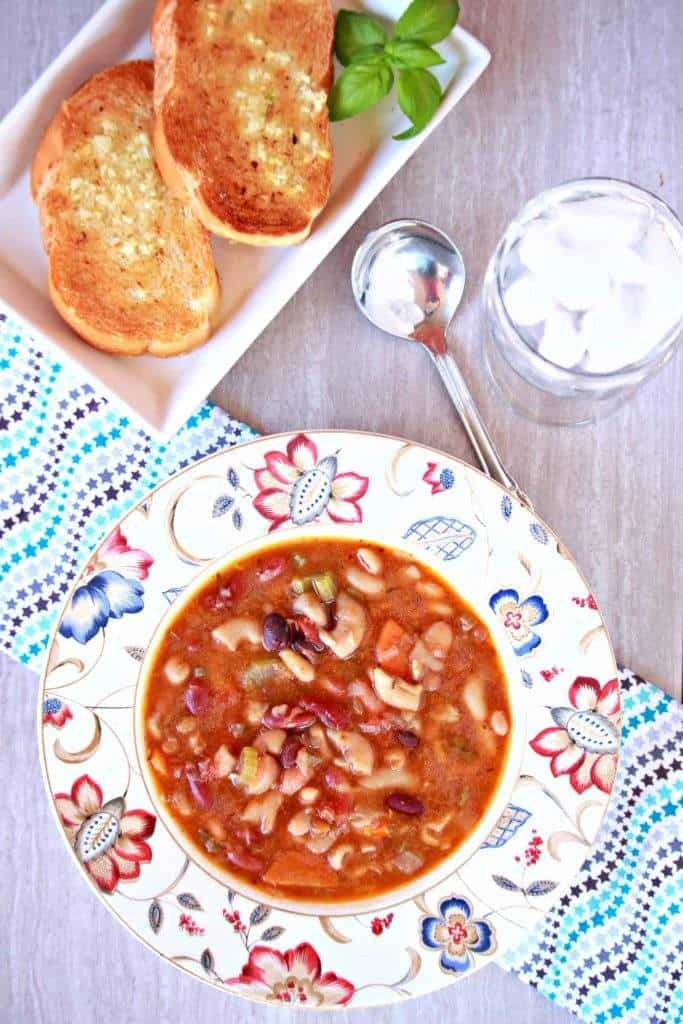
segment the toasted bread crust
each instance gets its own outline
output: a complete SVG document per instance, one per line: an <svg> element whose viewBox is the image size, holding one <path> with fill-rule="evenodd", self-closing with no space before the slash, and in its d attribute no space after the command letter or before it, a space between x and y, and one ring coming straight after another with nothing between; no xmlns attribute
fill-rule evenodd
<svg viewBox="0 0 683 1024"><path fill-rule="evenodd" d="M151 61L134 61L96 74L60 107L44 136L32 161L31 188L39 210L43 239L49 261L49 293L58 312L82 338L98 349L125 355L149 354L164 356L180 354L206 341L220 293L207 231L187 209L170 195L156 168L151 140L153 73Z"/></svg>
<svg viewBox="0 0 683 1024"><path fill-rule="evenodd" d="M226 238L254 245L288 245L303 240L329 197L332 164L327 99L332 80L332 49L334 22L329 0L245 0L237 5L226 0L157 0L152 23L152 43L155 56L155 121L153 138L158 166L171 192L190 200L198 216L209 230Z"/></svg>

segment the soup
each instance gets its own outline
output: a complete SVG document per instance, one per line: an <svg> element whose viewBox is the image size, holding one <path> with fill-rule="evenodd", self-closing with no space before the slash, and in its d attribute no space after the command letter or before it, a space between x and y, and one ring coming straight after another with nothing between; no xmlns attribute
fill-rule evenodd
<svg viewBox="0 0 683 1024"><path fill-rule="evenodd" d="M360 900L380 895L432 870L461 844L485 814L504 768L511 716L504 674L488 630L472 609L429 568L397 550L347 540L308 538L281 544L243 558L210 578L174 616L158 646L144 684L142 716L145 753L158 793L179 830L215 867L272 896L315 901Z"/></svg>

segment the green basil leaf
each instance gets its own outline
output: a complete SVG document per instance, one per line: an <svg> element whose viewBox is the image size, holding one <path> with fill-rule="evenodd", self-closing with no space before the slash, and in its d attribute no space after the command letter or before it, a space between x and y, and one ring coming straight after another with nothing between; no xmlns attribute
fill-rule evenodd
<svg viewBox="0 0 683 1024"><path fill-rule="evenodd" d="M329 98L329 112L331 121L337 121L352 117L381 100L391 89L394 76L387 62L379 64L352 63L346 68L335 82Z"/></svg>
<svg viewBox="0 0 683 1024"><path fill-rule="evenodd" d="M444 59L436 50L422 42L411 40L391 40L385 47L386 54L392 64L398 69L415 68L425 68L445 63Z"/></svg>
<svg viewBox="0 0 683 1024"><path fill-rule="evenodd" d="M341 10L337 15L335 26L335 52L338 59L343 65L348 65L357 51L362 48L374 45L383 46L387 38L386 32L376 21L367 15L347 10Z"/></svg>
<svg viewBox="0 0 683 1024"><path fill-rule="evenodd" d="M378 45L372 45L363 47L356 51L351 58L350 63L382 64L386 64L385 53L385 47Z"/></svg>
<svg viewBox="0 0 683 1024"><path fill-rule="evenodd" d="M445 38L452 30L457 20L459 13L459 6L457 0L413 0L396 24L395 35L396 39L408 39L418 41L430 45L438 42Z"/></svg>
<svg viewBox="0 0 683 1024"><path fill-rule="evenodd" d="M438 108L441 100L441 88L439 82L429 71L422 69L409 69L398 72L397 90L399 105L401 109L411 121L413 128L393 138L398 139L409 138L423 130Z"/></svg>

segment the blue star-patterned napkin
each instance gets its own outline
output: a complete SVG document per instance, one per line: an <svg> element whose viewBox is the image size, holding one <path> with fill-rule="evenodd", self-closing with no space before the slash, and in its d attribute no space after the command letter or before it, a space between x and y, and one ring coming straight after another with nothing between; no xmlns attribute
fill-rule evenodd
<svg viewBox="0 0 683 1024"><path fill-rule="evenodd" d="M105 400L49 357L36 353L17 325L0 314L0 644L15 658L39 671L56 613L79 567L121 516L160 481L200 457L257 435L207 402L168 443L156 443ZM683 708L674 700L627 671L622 671L623 743L614 794L597 845L570 890L519 947L506 955L503 965L551 999L571 1010L588 1024L608 1024L613 1020L643 1024L683 1024ZM55 706L45 710L58 717L62 710Z"/></svg>
<svg viewBox="0 0 683 1024"><path fill-rule="evenodd" d="M620 671L622 702L622 745L614 792L596 846L569 890L521 944L503 957L502 965L589 1024L609 1024L614 1021L642 1024L681 1024L683 1020L683 706L627 670Z"/></svg>
<svg viewBox="0 0 683 1024"><path fill-rule="evenodd" d="M50 357L36 352L18 325L0 313L0 644L11 656L39 671L54 620L74 577L94 547L132 505L170 475L203 456L256 436L254 431L208 402L203 405L167 444L154 441L119 410Z"/></svg>

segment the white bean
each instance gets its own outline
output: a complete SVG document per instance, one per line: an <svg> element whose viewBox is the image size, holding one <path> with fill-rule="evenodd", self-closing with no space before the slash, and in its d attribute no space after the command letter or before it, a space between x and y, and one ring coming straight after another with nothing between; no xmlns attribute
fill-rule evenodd
<svg viewBox="0 0 683 1024"><path fill-rule="evenodd" d="M218 819L212 818L205 822L205 830L216 840L223 843L228 837L228 832L222 823Z"/></svg>
<svg viewBox="0 0 683 1024"><path fill-rule="evenodd" d="M308 834L310 830L311 816L313 812L309 809L304 809L294 814L290 820L287 827L290 834L296 837L302 837Z"/></svg>
<svg viewBox="0 0 683 1024"><path fill-rule="evenodd" d="M150 758L150 762L158 773L164 775L168 775L168 767L166 759L160 750L155 750Z"/></svg>
<svg viewBox="0 0 683 1024"><path fill-rule="evenodd" d="M285 665L296 678L305 683L312 682L315 676L315 672L313 667L308 660L298 653L286 647L285 649L279 652L279 656Z"/></svg>
<svg viewBox="0 0 683 1024"><path fill-rule="evenodd" d="M320 630L320 638L339 659L343 660L351 656L357 649L362 641L367 625L367 616L363 606L345 591L341 591L338 596L336 606L336 623L334 631Z"/></svg>
<svg viewBox="0 0 683 1024"><path fill-rule="evenodd" d="M197 727L197 721L195 717L191 715L185 715L176 724L176 731L183 735L187 735L193 732Z"/></svg>
<svg viewBox="0 0 683 1024"><path fill-rule="evenodd" d="M261 644L262 636L262 629L256 619L248 617L236 617L225 622L211 631L212 638L226 647L232 652L236 651L241 642L246 642L255 646Z"/></svg>
<svg viewBox="0 0 683 1024"><path fill-rule="evenodd" d="M432 655L439 660L444 660L452 644L453 638L453 631L451 626L447 622L441 621L437 621L428 627L422 636L422 640Z"/></svg>
<svg viewBox="0 0 683 1024"><path fill-rule="evenodd" d="M415 590L423 596L430 598L439 599L445 597L445 590L439 585L429 580L422 580L415 585Z"/></svg>
<svg viewBox="0 0 683 1024"><path fill-rule="evenodd" d="M320 600L310 591L306 591L295 598L292 605L294 611L298 614L305 615L319 627L326 628L328 625L328 610Z"/></svg>
<svg viewBox="0 0 683 1024"><path fill-rule="evenodd" d="M383 567L383 563L379 555L373 550L369 548L363 547L358 549L357 554L357 558L362 567L368 572L376 576L382 572Z"/></svg>
<svg viewBox="0 0 683 1024"><path fill-rule="evenodd" d="M200 735L194 733L189 736L187 743L190 749L194 754L200 755L206 750L206 744L204 740Z"/></svg>
<svg viewBox="0 0 683 1024"><path fill-rule="evenodd" d="M414 565L406 565L399 570L397 574L398 577L405 582L414 582L421 579L421 574L419 569Z"/></svg>
<svg viewBox="0 0 683 1024"><path fill-rule="evenodd" d="M350 844L340 844L333 849L328 855L328 862L334 870L340 870L349 855L353 853L353 846Z"/></svg>
<svg viewBox="0 0 683 1024"><path fill-rule="evenodd" d="M224 743L215 751L213 759L218 778L227 778L234 769L237 763L237 759Z"/></svg>
<svg viewBox="0 0 683 1024"><path fill-rule="evenodd" d="M349 585L366 596L371 597L375 597L382 596L386 591L386 584L384 580L360 569L355 566L349 566L346 571L346 578Z"/></svg>
<svg viewBox="0 0 683 1024"><path fill-rule="evenodd" d="M164 672L169 682L173 685L180 685L188 679L190 672L190 666L178 656L173 656L166 661L164 668Z"/></svg>
<svg viewBox="0 0 683 1024"><path fill-rule="evenodd" d="M427 610L429 614L438 616L442 618L450 618L453 614L453 609L448 604L443 601L438 601L434 600L427 603Z"/></svg>
<svg viewBox="0 0 683 1024"><path fill-rule="evenodd" d="M480 722L484 721L487 715L487 708L484 690L483 680L477 676L470 676L463 689L463 699L467 708L475 719Z"/></svg>
<svg viewBox="0 0 683 1024"><path fill-rule="evenodd" d="M494 732L500 736L506 736L509 730L509 725L506 715L500 709L493 712L491 719L491 724Z"/></svg>
<svg viewBox="0 0 683 1024"><path fill-rule="evenodd" d="M160 716L158 712L155 712L147 717L147 728L152 737L158 740L161 740L162 734L160 720Z"/></svg>
<svg viewBox="0 0 683 1024"><path fill-rule="evenodd" d="M316 803L320 795L320 791L319 788L307 786L300 790L299 795L299 799L302 804L309 806Z"/></svg>

